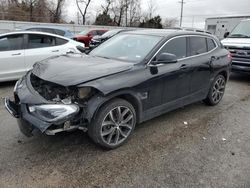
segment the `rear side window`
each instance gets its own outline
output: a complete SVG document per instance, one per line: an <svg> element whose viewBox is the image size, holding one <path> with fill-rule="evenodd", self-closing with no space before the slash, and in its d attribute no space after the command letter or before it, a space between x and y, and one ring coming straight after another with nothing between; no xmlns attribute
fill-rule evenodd
<svg viewBox="0 0 250 188"><path fill-rule="evenodd" d="M56 44L57 46L66 44L68 41L64 39L58 38L56 38Z"/></svg>
<svg viewBox="0 0 250 188"><path fill-rule="evenodd" d="M208 51L210 51L216 48L216 44L215 44L214 40L207 38L207 43Z"/></svg>
<svg viewBox="0 0 250 188"><path fill-rule="evenodd" d="M56 41L55 37L53 37L46 35L30 34L29 35L28 44L28 48L30 49L34 48L38 48L51 47L56 45Z"/></svg>
<svg viewBox="0 0 250 188"><path fill-rule="evenodd" d="M190 56L198 55L203 53L207 52L207 49L206 38L202 37L189 37L190 41Z"/></svg>
<svg viewBox="0 0 250 188"><path fill-rule="evenodd" d="M93 36L99 35L98 34L96 30L92 31L89 33Z"/></svg>
<svg viewBox="0 0 250 188"><path fill-rule="evenodd" d="M101 30L99 30L97 31L98 35L102 35L107 31Z"/></svg>
<svg viewBox="0 0 250 188"><path fill-rule="evenodd" d="M6 51L19 50L23 49L23 35L12 35L8 36L2 37L0 39L0 51Z"/></svg>
<svg viewBox="0 0 250 188"><path fill-rule="evenodd" d="M65 34L65 31L57 29L53 30L55 31L55 34L62 36L66 35Z"/></svg>
<svg viewBox="0 0 250 188"><path fill-rule="evenodd" d="M157 56L159 56L162 53L170 53L176 55L178 59L184 58L187 57L187 50L186 45L187 47L186 37L179 37L181 38L176 38L171 40L168 42L167 43L161 50ZM157 58L159 57L155 57Z"/></svg>

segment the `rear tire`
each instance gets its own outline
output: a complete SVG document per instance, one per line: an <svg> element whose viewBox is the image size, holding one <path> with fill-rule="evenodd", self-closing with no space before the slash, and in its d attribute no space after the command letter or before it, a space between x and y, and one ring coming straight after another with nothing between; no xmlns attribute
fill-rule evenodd
<svg viewBox="0 0 250 188"><path fill-rule="evenodd" d="M211 86L207 97L204 101L207 105L213 106L218 104L222 99L224 95L225 91L226 84L226 80L224 76L222 75L218 75L214 80Z"/></svg>
<svg viewBox="0 0 250 188"><path fill-rule="evenodd" d="M134 107L130 103L125 100L121 99L113 99L101 107L98 111L93 119L92 123L89 125L88 132L89 135L95 143L107 149L114 149L120 146L126 142L132 133L134 129L136 122L136 113Z"/></svg>

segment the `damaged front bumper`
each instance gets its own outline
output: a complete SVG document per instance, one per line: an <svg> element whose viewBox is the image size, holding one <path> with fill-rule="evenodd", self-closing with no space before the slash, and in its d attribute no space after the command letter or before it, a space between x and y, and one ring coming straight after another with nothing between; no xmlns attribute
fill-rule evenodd
<svg viewBox="0 0 250 188"><path fill-rule="evenodd" d="M85 130L82 124L75 121L79 115L81 110L77 104L72 104L54 103L47 101L36 92L31 85L28 73L23 79L18 81L14 89L14 101L7 98L4 99L4 104L6 109L12 116L16 118L20 129L22 133L29 137L32 136L35 131L39 130L39 131L48 135L53 135L59 132L66 131L70 131L76 129L80 129Z"/></svg>

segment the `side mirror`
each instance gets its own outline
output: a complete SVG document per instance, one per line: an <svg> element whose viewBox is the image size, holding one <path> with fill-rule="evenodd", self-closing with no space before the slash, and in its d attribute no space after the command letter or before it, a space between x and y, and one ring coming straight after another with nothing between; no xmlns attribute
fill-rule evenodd
<svg viewBox="0 0 250 188"><path fill-rule="evenodd" d="M224 35L224 38L227 38L229 36L230 32L226 32Z"/></svg>
<svg viewBox="0 0 250 188"><path fill-rule="evenodd" d="M92 37L92 36L89 32L87 35L88 37Z"/></svg>
<svg viewBox="0 0 250 188"><path fill-rule="evenodd" d="M160 54L158 58L157 57L156 61L151 62L155 65L159 64L163 64L176 63L177 61L177 56L173 54L169 53L164 53Z"/></svg>

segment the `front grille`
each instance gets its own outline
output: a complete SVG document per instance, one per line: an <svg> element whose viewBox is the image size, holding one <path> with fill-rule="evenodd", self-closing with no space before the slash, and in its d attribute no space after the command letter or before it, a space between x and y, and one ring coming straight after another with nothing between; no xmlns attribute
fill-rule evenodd
<svg viewBox="0 0 250 188"><path fill-rule="evenodd" d="M250 67L250 47L241 47L227 46L226 48L229 50L232 55L232 64L235 65Z"/></svg>
<svg viewBox="0 0 250 188"><path fill-rule="evenodd" d="M31 74L30 77L31 84L34 89L44 98L47 100L52 101L59 101L68 97L71 95L69 88L44 80L40 78L33 74Z"/></svg>

